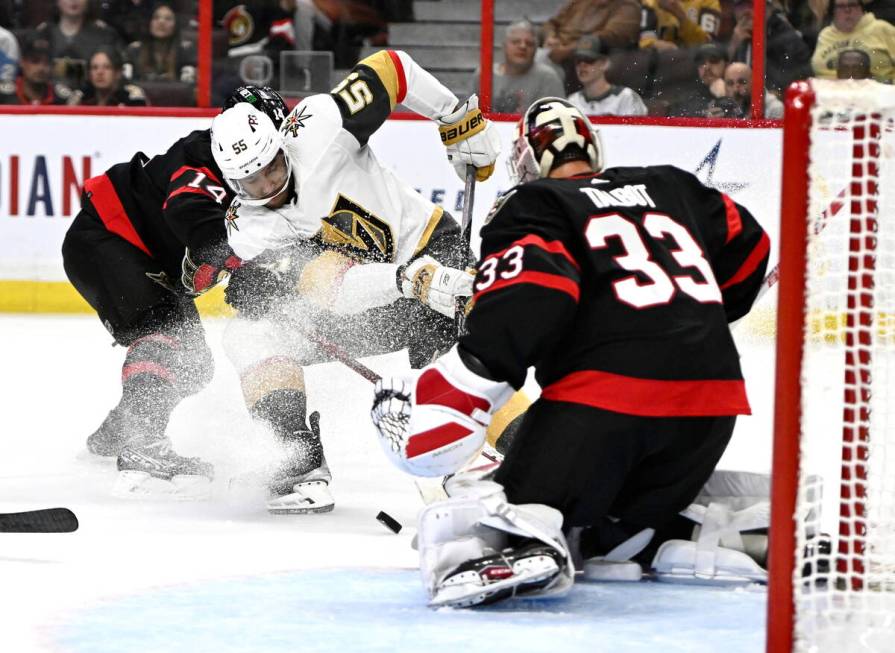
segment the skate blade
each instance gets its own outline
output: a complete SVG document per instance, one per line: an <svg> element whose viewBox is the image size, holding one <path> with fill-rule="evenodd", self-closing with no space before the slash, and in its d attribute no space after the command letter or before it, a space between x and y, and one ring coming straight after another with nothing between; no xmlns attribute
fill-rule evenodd
<svg viewBox="0 0 895 653"><path fill-rule="evenodd" d="M512 577L483 585L478 573L471 570L450 578L436 593L428 603L429 607L450 607L459 608L472 607L482 603L497 593L530 584L544 581L559 573L559 568L554 559L544 556L538 556L526 562L525 566L517 570L518 564L514 565L514 573ZM536 598L536 595L531 595L526 598Z"/></svg>
<svg viewBox="0 0 895 653"><path fill-rule="evenodd" d="M152 499L186 501L204 500L211 496L211 481L207 477L192 475L176 475L170 480L160 479L152 476L146 472L128 470L119 472L112 490L112 495L117 498L132 499Z"/></svg>

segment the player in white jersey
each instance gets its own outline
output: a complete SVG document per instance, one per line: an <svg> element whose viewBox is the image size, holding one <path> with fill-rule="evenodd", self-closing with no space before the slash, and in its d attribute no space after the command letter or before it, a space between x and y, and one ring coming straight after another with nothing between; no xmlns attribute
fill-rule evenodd
<svg viewBox="0 0 895 653"><path fill-rule="evenodd" d="M331 359L309 335L317 332L355 356L409 349L411 365L419 368L456 341L456 298L471 296L472 277L466 270L470 252L456 221L380 163L367 143L398 103L437 122L449 158L463 179L467 163L475 167L479 181L489 177L500 147L496 132L479 111L475 95L463 102L403 52L381 51L361 61L331 93L311 96L298 103L277 132L269 118L257 111L234 107L216 118L212 127L212 153L237 196L229 210L230 245L245 262L232 276L225 296L241 313L225 330L225 349L240 375L244 397L253 417L269 424L286 446L285 460L271 475L268 509L275 514L331 511L330 477L319 435L319 415L313 413L307 421L303 366Z"/></svg>

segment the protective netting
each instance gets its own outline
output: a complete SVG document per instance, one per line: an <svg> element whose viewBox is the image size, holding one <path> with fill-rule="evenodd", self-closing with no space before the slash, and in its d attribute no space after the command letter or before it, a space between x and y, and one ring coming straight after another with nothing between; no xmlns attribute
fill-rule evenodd
<svg viewBox="0 0 895 653"><path fill-rule="evenodd" d="M801 471L797 502L797 554L795 570L796 651L895 651L895 378L895 222L895 89L870 82L816 82L810 144L805 340L802 379Z"/></svg>

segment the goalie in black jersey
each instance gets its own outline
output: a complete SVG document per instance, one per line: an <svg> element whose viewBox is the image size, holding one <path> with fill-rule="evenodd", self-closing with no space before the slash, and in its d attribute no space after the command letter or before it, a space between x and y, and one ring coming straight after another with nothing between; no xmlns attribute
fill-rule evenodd
<svg viewBox="0 0 895 653"><path fill-rule="evenodd" d="M139 151L132 159L85 181L81 209L68 230L62 248L65 272L74 286L96 312L117 343L128 348L122 371L122 397L96 432L89 436L86 447L95 456L116 456L119 473L115 494L169 493L183 496L204 492L212 474L211 465L198 459L176 455L164 433L172 410L184 398L201 390L213 376L213 361L193 298L212 287L223 273L241 264L227 243L225 212L233 196L211 153L210 130L197 130L173 144L165 153L151 158ZM270 89L241 87L228 99L226 107L248 102L279 124L289 110L280 96Z"/></svg>
<svg viewBox="0 0 895 653"><path fill-rule="evenodd" d="M423 476L453 473L480 449L489 417L524 380L532 365L543 394L529 410L492 481L459 474L446 484L450 499L425 507L418 520L421 567L433 605L474 605L516 595L539 596L562 594L571 584L575 565L565 535L573 531L589 578L640 579L642 566L675 575L761 581L764 571L743 553L720 546L720 539L700 538L700 557L689 538L692 521L678 534L679 516L703 489L729 441L737 415L750 413L737 353L728 324L749 312L764 276L770 240L751 214L728 196L699 182L694 175L671 166L604 168L602 143L586 118L566 100L547 98L535 102L523 116L511 156L512 173L520 183L497 201L484 226L468 332L451 351L412 379L388 378L378 385L372 415L387 455L407 472Z"/></svg>

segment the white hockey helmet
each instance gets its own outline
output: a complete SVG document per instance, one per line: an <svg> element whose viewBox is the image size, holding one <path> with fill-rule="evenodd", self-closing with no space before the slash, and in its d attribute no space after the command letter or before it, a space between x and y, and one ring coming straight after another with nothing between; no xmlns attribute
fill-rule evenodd
<svg viewBox="0 0 895 653"><path fill-rule="evenodd" d="M228 184L236 193L239 200L246 205L264 205L287 188L291 178L291 165L283 150L282 137L270 117L250 104L244 102L236 104L214 118L211 128L212 153Z"/></svg>
<svg viewBox="0 0 895 653"><path fill-rule="evenodd" d="M601 171L604 167L602 142L599 133L580 110L565 99L554 97L544 97L532 103L517 125L517 132L508 161L510 178L517 184L548 176L551 170L562 163L572 160L587 160L595 172Z"/></svg>

